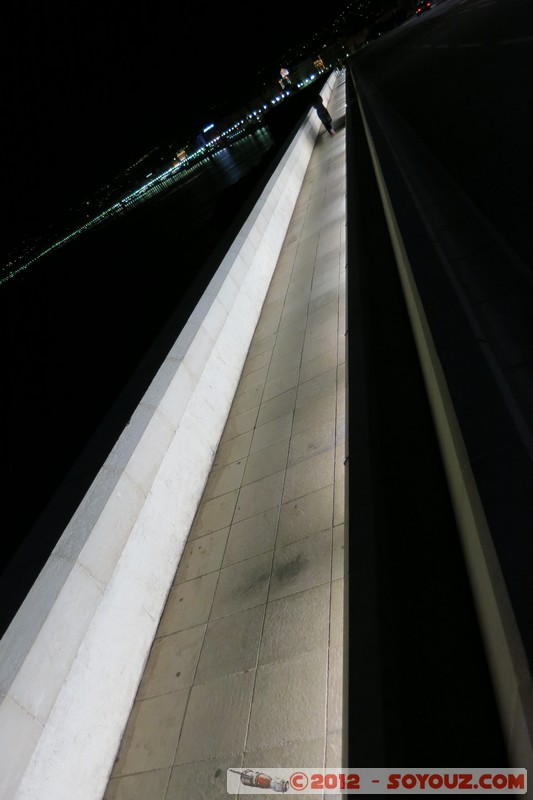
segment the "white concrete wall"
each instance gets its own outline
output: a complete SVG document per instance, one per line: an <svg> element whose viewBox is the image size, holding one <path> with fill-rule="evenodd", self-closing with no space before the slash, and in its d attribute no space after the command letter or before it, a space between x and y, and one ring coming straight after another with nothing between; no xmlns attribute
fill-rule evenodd
<svg viewBox="0 0 533 800"><path fill-rule="evenodd" d="M205 485L320 126L316 113L311 110L140 404L73 517L0 644L0 797L4 800L99 800L103 795L174 575ZM336 78L332 75L322 93L326 105Z"/></svg>

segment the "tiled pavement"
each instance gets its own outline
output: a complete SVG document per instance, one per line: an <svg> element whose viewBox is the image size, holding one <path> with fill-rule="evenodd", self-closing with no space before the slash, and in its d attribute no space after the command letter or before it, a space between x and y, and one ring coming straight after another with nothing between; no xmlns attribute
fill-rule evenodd
<svg viewBox="0 0 533 800"><path fill-rule="evenodd" d="M105 795L105 800L204 800L226 797L226 769L246 767L260 768L341 766L343 605L345 344L345 196L344 75L340 75L327 106L340 130L333 139L321 129L207 484L176 574Z"/></svg>

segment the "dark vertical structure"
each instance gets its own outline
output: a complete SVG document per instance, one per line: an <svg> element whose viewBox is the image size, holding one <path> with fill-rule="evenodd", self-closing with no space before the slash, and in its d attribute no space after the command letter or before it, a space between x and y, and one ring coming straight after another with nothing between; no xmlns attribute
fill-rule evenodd
<svg viewBox="0 0 533 800"><path fill-rule="evenodd" d="M475 610L438 445L360 111L354 76L347 71L347 462L346 512L347 606L345 658L346 724L344 763L348 768L506 766L507 758Z"/></svg>

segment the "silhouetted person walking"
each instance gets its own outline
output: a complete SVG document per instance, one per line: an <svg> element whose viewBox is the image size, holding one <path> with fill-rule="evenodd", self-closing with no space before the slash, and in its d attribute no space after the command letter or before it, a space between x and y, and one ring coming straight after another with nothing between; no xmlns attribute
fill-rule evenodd
<svg viewBox="0 0 533 800"><path fill-rule="evenodd" d="M333 127L333 123L332 118L327 109L324 105L322 97L318 94L312 104L316 110L318 116L328 132L329 132L332 137L336 133Z"/></svg>

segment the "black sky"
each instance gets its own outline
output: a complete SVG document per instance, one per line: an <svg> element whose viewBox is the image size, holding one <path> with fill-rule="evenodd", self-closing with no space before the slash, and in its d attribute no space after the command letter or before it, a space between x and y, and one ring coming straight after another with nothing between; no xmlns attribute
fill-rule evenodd
<svg viewBox="0 0 533 800"><path fill-rule="evenodd" d="M286 48L324 25L304 3L283 5L240 3L210 5L192 2L187 5L117 0L42 2L31 0L4 6L1 34L2 128L2 181L8 209L3 218L4 246L89 194L146 152L187 129L201 124L222 103L247 91L258 71L271 64L273 77L277 78L277 62ZM333 18L334 7L345 7L341 2L327 8L327 21Z"/></svg>

